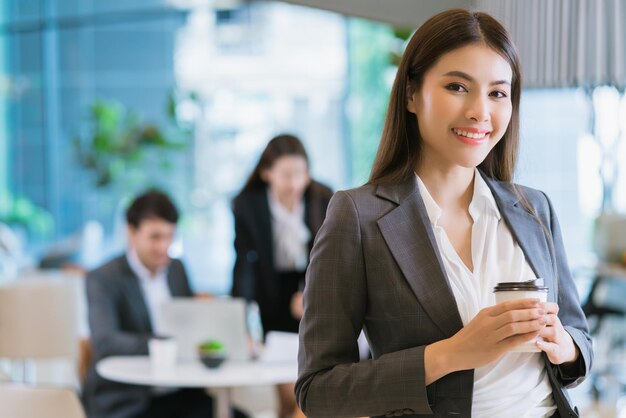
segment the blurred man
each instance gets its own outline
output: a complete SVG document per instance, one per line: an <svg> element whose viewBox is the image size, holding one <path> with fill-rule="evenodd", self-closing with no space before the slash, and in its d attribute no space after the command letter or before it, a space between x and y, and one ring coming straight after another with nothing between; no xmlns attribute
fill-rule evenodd
<svg viewBox="0 0 626 418"><path fill-rule="evenodd" d="M96 362L105 357L120 355L148 355L148 340L161 332L160 304L174 297L191 297L192 293L183 264L178 260L168 258L168 250L173 239L179 214L175 206L165 194L157 191L150 191L136 198L126 212L129 246L125 254L120 255L87 275L86 283L93 356L84 389L84 396L89 418L204 418L212 416L212 399L199 389L165 390L142 386L121 384L106 380L98 376L94 368Z"/></svg>

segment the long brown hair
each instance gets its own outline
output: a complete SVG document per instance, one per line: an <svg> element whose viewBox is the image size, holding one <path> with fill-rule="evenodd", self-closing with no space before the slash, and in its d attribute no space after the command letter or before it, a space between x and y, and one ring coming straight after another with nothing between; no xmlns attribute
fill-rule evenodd
<svg viewBox="0 0 626 418"><path fill-rule="evenodd" d="M423 24L410 39L399 66L391 93L384 129L370 177L369 182L375 184L400 182L413 174L422 157L422 141L415 116L407 110L408 90L418 91L421 86L425 74L437 61L443 55L455 49L474 43L483 43L502 56L510 64L512 71L511 93L512 109L511 120L503 137L479 166L486 175L497 180L511 181L517 158L519 135L519 106L521 90L521 80L519 59L514 45L506 29L495 19L486 13L469 11L462 9L451 9L435 15Z"/></svg>
<svg viewBox="0 0 626 418"><path fill-rule="evenodd" d="M308 166L309 162L307 153L301 141L296 136L289 134L280 134L270 140L263 152L258 162L246 183L243 190L266 187L266 183L262 178L261 173L265 170L271 169L275 161L279 158L285 156L302 156L306 161Z"/></svg>

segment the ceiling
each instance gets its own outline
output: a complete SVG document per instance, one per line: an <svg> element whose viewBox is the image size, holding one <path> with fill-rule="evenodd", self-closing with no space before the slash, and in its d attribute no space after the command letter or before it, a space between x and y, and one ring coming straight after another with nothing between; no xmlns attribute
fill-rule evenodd
<svg viewBox="0 0 626 418"><path fill-rule="evenodd" d="M437 13L450 8L472 8L475 2L470 0L282 0L286 2L337 12L345 15L365 18L391 24L395 26L406 26L417 27L430 17Z"/></svg>
<svg viewBox="0 0 626 418"><path fill-rule="evenodd" d="M450 8L461 8L486 11L500 20L509 31L521 55L525 87L558 87L611 85L623 90L626 85L626 30L623 24L626 19L626 2L621 0L405 0L281 0L290 3L337 12L349 16L359 17L403 27L417 28L433 15Z"/></svg>

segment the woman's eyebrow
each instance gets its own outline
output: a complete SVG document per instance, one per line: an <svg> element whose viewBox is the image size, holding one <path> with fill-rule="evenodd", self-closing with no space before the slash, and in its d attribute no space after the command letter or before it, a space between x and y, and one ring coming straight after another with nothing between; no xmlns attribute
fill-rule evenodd
<svg viewBox="0 0 626 418"><path fill-rule="evenodd" d="M442 76L450 76L462 78L468 81L469 82L474 82L475 80L468 74L464 72L460 71L451 71L446 73ZM509 81L505 80L497 80L492 82L491 81L490 85L498 85L505 84L510 86L511 84Z"/></svg>

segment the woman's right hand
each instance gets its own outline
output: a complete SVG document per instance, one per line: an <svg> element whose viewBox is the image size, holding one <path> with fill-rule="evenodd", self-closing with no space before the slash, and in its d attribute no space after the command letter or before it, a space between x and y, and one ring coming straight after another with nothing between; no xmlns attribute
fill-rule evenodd
<svg viewBox="0 0 626 418"><path fill-rule="evenodd" d="M505 302L483 309L463 328L450 338L427 346L425 354L426 384L429 384L445 375L455 371L472 369L484 366L496 360L516 346L537 337L546 324L546 315L538 299L527 298Z"/></svg>

